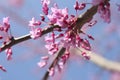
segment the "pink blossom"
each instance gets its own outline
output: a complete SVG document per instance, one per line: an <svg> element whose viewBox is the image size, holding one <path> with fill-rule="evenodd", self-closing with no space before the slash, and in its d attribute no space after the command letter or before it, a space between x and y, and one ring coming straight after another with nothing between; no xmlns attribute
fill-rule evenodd
<svg viewBox="0 0 120 80"><path fill-rule="evenodd" d="M41 22L40 21L36 21L34 17L33 17L31 21L29 21L29 25L30 27L39 26L41 25Z"/></svg>
<svg viewBox="0 0 120 80"><path fill-rule="evenodd" d="M48 11L49 9L47 4L44 4L42 8L43 13L46 15L48 15Z"/></svg>
<svg viewBox="0 0 120 80"><path fill-rule="evenodd" d="M49 76L54 76L55 72L55 69L53 67L47 71L49 71Z"/></svg>
<svg viewBox="0 0 120 80"><path fill-rule="evenodd" d="M45 35L45 41L46 43L53 42L53 38L51 36L47 35L46 37Z"/></svg>
<svg viewBox="0 0 120 80"><path fill-rule="evenodd" d="M76 11L79 10L83 10L86 6L86 4L84 3L79 3L78 0L76 0L76 2L74 6L74 7Z"/></svg>
<svg viewBox="0 0 120 80"><path fill-rule="evenodd" d="M66 27L67 23L68 15L68 9L67 8L61 9L58 8L57 4L54 4L54 7L51 8L51 12L52 10L51 14L50 14L47 16L51 23L52 24L58 25L62 27Z"/></svg>
<svg viewBox="0 0 120 80"><path fill-rule="evenodd" d="M48 9L49 11L48 5L50 4L50 0L41 0L42 4L42 10L45 15L48 15Z"/></svg>
<svg viewBox="0 0 120 80"><path fill-rule="evenodd" d="M105 3L107 4L100 3L98 7L98 13L99 13L101 18L104 19L105 22L110 23L110 22L111 18L110 20L111 15L110 8L110 3Z"/></svg>
<svg viewBox="0 0 120 80"><path fill-rule="evenodd" d="M4 19L3 17L3 23L5 24L9 24L9 17L5 17Z"/></svg>
<svg viewBox="0 0 120 80"><path fill-rule="evenodd" d="M5 51L7 56L7 60L11 60L12 58L12 49L11 48L7 48Z"/></svg>
<svg viewBox="0 0 120 80"><path fill-rule="evenodd" d="M86 39L83 40L82 38L81 43L81 47L85 49L86 50L91 50L91 47L89 41Z"/></svg>
<svg viewBox="0 0 120 80"><path fill-rule="evenodd" d="M5 72L6 72L6 69L1 65L0 64L0 69Z"/></svg>
<svg viewBox="0 0 120 80"><path fill-rule="evenodd" d="M56 34L55 38L60 38L64 36L64 34L62 33L57 35Z"/></svg>
<svg viewBox="0 0 120 80"><path fill-rule="evenodd" d="M48 49L48 53L51 55L55 54L58 50L58 44L54 43L50 44L44 46Z"/></svg>
<svg viewBox="0 0 120 80"><path fill-rule="evenodd" d="M55 35L53 31L52 34L45 37L46 45L44 46L48 49L48 53L51 55L54 55L58 50L59 43L55 42Z"/></svg>
<svg viewBox="0 0 120 80"><path fill-rule="evenodd" d="M6 32L8 32L9 28L10 28L9 17L4 17L6 18L3 18L4 30Z"/></svg>
<svg viewBox="0 0 120 80"><path fill-rule="evenodd" d="M86 59L89 60L90 58L91 57L87 55L86 52L82 52L82 56Z"/></svg>
<svg viewBox="0 0 120 80"><path fill-rule="evenodd" d="M75 10L78 10L79 9L79 5L78 0L76 0L76 2L74 6Z"/></svg>
<svg viewBox="0 0 120 80"><path fill-rule="evenodd" d="M48 56L44 56L40 58L43 60L48 60L50 58Z"/></svg>
<svg viewBox="0 0 120 80"><path fill-rule="evenodd" d="M41 60L42 61L38 62L38 66L41 68L45 67L47 64L47 60L50 58L47 56L43 56L42 58L41 56Z"/></svg>
<svg viewBox="0 0 120 80"><path fill-rule="evenodd" d="M30 22L29 20L29 25L31 29L30 34L31 38L36 39L40 37L42 33L42 29L40 28L36 28L36 26L40 26L41 24L41 22L36 20L35 20L34 16Z"/></svg>
<svg viewBox="0 0 120 80"><path fill-rule="evenodd" d="M45 16L41 14L40 13L41 21L45 21Z"/></svg>
<svg viewBox="0 0 120 80"><path fill-rule="evenodd" d="M31 37L32 39L36 39L40 37L42 33L42 29L41 28L37 28L31 31L30 32Z"/></svg>
<svg viewBox="0 0 120 80"><path fill-rule="evenodd" d="M40 68L42 68L46 66L47 62L48 61L41 61L37 63Z"/></svg>
<svg viewBox="0 0 120 80"><path fill-rule="evenodd" d="M81 43L81 39L79 35L76 35L76 47L80 47Z"/></svg>

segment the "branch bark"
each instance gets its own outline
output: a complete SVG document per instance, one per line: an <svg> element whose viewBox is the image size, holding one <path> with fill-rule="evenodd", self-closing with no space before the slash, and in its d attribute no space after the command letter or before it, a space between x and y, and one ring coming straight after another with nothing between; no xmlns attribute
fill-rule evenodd
<svg viewBox="0 0 120 80"><path fill-rule="evenodd" d="M120 72L120 63L118 62L112 61L107 59L103 57L98 54L91 51L83 50L85 49L80 48L80 50L79 50L77 49L73 49L73 51L75 51L78 56L79 54L80 58L82 56L80 51L81 49L81 51L86 52L86 54L90 57L90 61L97 65L98 66L104 69L111 71L115 71Z"/></svg>

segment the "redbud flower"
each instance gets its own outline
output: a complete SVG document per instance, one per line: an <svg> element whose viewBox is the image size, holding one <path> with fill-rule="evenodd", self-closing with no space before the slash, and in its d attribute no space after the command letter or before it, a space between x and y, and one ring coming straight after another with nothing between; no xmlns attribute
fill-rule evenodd
<svg viewBox="0 0 120 80"><path fill-rule="evenodd" d="M52 24L59 25L61 27L66 27L67 23L68 15L68 9L67 8L61 9L58 8L57 4L53 4L55 5L51 8L52 13L51 11L51 14L47 14L49 15L47 16L51 23Z"/></svg>
<svg viewBox="0 0 120 80"><path fill-rule="evenodd" d="M40 26L41 24L41 22L36 20L35 20L34 16L30 22L29 20L29 25L31 29L30 33L31 37L31 38L36 39L40 37L42 33L42 29L40 28L36 28L36 26Z"/></svg>
<svg viewBox="0 0 120 80"><path fill-rule="evenodd" d="M41 21L44 21L45 20L45 16L41 14L40 13Z"/></svg>
<svg viewBox="0 0 120 80"><path fill-rule="evenodd" d="M53 67L47 71L49 71L49 76L54 76L55 72L55 69Z"/></svg>
<svg viewBox="0 0 120 80"><path fill-rule="evenodd" d="M48 15L48 9L49 11L48 5L50 4L50 0L41 0L42 4L42 10L45 15Z"/></svg>
<svg viewBox="0 0 120 80"><path fill-rule="evenodd" d="M77 0L74 6L74 7L76 11L79 10L83 10L86 6L86 4L84 3L78 3L78 0Z"/></svg>
<svg viewBox="0 0 120 80"><path fill-rule="evenodd" d="M47 64L47 60L50 58L47 56L43 56L42 58L41 56L41 61L37 63L40 68L42 68L46 66Z"/></svg>
<svg viewBox="0 0 120 80"><path fill-rule="evenodd" d="M48 61L41 61L37 63L40 68L42 68L46 66L47 62Z"/></svg>
<svg viewBox="0 0 120 80"><path fill-rule="evenodd" d="M103 18L105 22L110 23L111 12L110 11L110 3L105 3L107 4L100 3L98 7L98 13L99 13L101 18Z"/></svg>
<svg viewBox="0 0 120 80"><path fill-rule="evenodd" d="M31 31L30 32L31 37L32 39L36 39L40 37L42 33L42 29L41 28L37 28Z"/></svg>
<svg viewBox="0 0 120 80"><path fill-rule="evenodd" d="M43 60L48 60L50 58L48 56L44 56L40 58Z"/></svg>
<svg viewBox="0 0 120 80"><path fill-rule="evenodd" d="M0 64L0 69L5 72L6 72L6 69L1 65Z"/></svg>
<svg viewBox="0 0 120 80"><path fill-rule="evenodd" d="M11 60L12 58L12 49L11 48L7 48L5 51L7 56L7 60Z"/></svg>
<svg viewBox="0 0 120 80"><path fill-rule="evenodd" d="M82 54L81 54L85 59L89 60L90 58L91 57L87 55L86 52L82 52Z"/></svg>
<svg viewBox="0 0 120 80"><path fill-rule="evenodd" d="M8 31L10 27L9 21L9 17L4 17L6 18L3 18L4 30L5 32L9 32Z"/></svg>
<svg viewBox="0 0 120 80"><path fill-rule="evenodd" d="M54 43L50 44L44 46L48 49L48 53L51 55L55 54L58 50L58 44Z"/></svg>
<svg viewBox="0 0 120 80"><path fill-rule="evenodd" d="M85 39L81 41L81 47L85 49L86 50L91 50L91 47L89 41L86 39Z"/></svg>
<svg viewBox="0 0 120 80"><path fill-rule="evenodd" d="M39 26L41 25L41 22L40 21L36 21L34 17L33 17L31 21L29 21L29 25L30 27Z"/></svg>

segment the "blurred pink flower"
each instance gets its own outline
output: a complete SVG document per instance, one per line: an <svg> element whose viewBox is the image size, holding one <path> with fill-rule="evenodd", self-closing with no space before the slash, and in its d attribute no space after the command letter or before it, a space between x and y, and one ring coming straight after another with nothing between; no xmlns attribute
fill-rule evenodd
<svg viewBox="0 0 120 80"><path fill-rule="evenodd" d="M12 49L11 48L7 48L5 51L7 56L7 60L11 60L12 58Z"/></svg>
<svg viewBox="0 0 120 80"><path fill-rule="evenodd" d="M40 28L36 28L36 26L40 26L41 24L41 22L36 20L35 20L34 16L30 22L29 20L29 25L31 29L30 33L31 37L31 38L36 39L40 37L42 33L42 29Z"/></svg>
<svg viewBox="0 0 120 80"><path fill-rule="evenodd" d="M55 72L55 69L53 67L47 71L49 71L49 76L54 76Z"/></svg>
<svg viewBox="0 0 120 80"><path fill-rule="evenodd" d="M40 68L42 68L46 66L47 65L47 61L41 61L37 63Z"/></svg>
<svg viewBox="0 0 120 80"><path fill-rule="evenodd" d="M40 37L42 33L42 29L41 28L37 28L35 29L30 31L30 34L32 39L36 39Z"/></svg>
<svg viewBox="0 0 120 80"><path fill-rule="evenodd" d="M5 27L3 27L5 32L8 32L9 28L10 28L9 17L5 17L4 19L3 17L3 26Z"/></svg>
<svg viewBox="0 0 120 80"><path fill-rule="evenodd" d="M98 13L99 13L101 18L104 19L105 22L110 23L111 19L110 4L111 3L105 3L107 4L100 3L98 7Z"/></svg>
<svg viewBox="0 0 120 80"><path fill-rule="evenodd" d="M0 69L5 72L6 72L6 69L1 65L0 64Z"/></svg>
<svg viewBox="0 0 120 80"><path fill-rule="evenodd" d="M30 27L39 26L41 25L41 22L40 21L36 21L34 17L33 17L31 21L29 21L29 25Z"/></svg>
<svg viewBox="0 0 120 80"><path fill-rule="evenodd" d="M68 9L67 8L61 9L58 8L57 4L54 4L54 7L51 8L51 12L52 10L51 14L47 14L49 15L47 16L51 23L52 24L59 25L61 27L66 27L67 23L68 15Z"/></svg>
<svg viewBox="0 0 120 80"><path fill-rule="evenodd" d="M48 5L50 4L50 0L41 0L42 4L42 10L45 15L48 15L48 9L49 11Z"/></svg>
<svg viewBox="0 0 120 80"><path fill-rule="evenodd" d="M78 0L76 0L76 2L74 6L74 7L76 11L79 10L83 10L86 6L86 4L84 3L79 3Z"/></svg>

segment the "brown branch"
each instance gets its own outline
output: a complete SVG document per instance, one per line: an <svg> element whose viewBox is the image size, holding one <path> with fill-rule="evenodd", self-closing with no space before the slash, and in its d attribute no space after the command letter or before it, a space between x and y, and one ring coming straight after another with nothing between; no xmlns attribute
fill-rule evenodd
<svg viewBox="0 0 120 80"><path fill-rule="evenodd" d="M87 52L86 53L90 57L90 61L92 62L98 66L104 69L109 70L109 71L117 71L117 72L120 72L120 63L119 62L111 61L111 60L109 60L101 56L98 54L91 51L88 51L81 48L80 48L80 50L77 49L74 49L72 51L75 51L77 55L78 54L81 57L82 55L81 55L81 51ZM80 50L82 50L80 51Z"/></svg>
<svg viewBox="0 0 120 80"><path fill-rule="evenodd" d="M61 57L64 53L66 49L67 48L62 47L58 53L55 58L51 64L49 68L49 70L54 67L55 67L55 66L57 63L59 59L59 57ZM44 76L42 80L48 80L49 76L49 71L47 71Z"/></svg>
<svg viewBox="0 0 120 80"><path fill-rule="evenodd" d="M1 51L3 51L8 48L13 46L24 41L31 39L30 34L29 34L16 38L13 37L10 42L6 43L6 44L1 46ZM43 36L43 35L48 33L52 31L53 31L54 28L59 28L59 26L52 26L43 30L41 36Z"/></svg>

